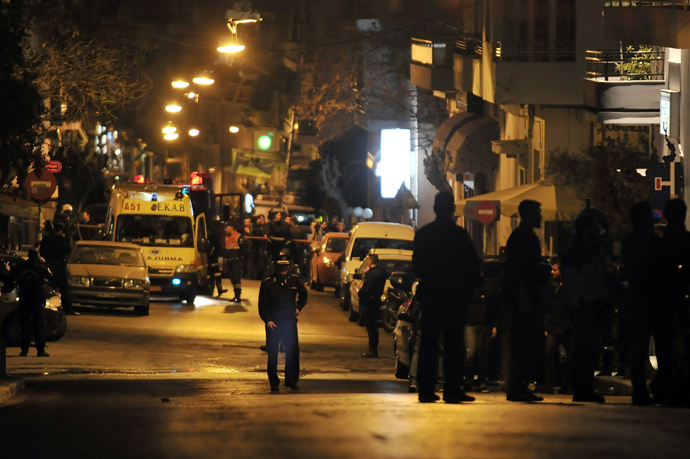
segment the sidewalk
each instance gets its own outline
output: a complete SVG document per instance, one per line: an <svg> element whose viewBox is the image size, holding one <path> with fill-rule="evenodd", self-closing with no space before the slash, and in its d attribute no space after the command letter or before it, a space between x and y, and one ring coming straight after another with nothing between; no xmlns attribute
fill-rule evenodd
<svg viewBox="0 0 690 459"><path fill-rule="evenodd" d="M632 385L630 379L616 376L595 376L594 380L595 388L602 396L611 395L632 396Z"/></svg>
<svg viewBox="0 0 690 459"><path fill-rule="evenodd" d="M5 379L0 379L0 403L3 403L9 399L16 394L19 390L23 388L25 384L24 379L20 378L9 377Z"/></svg>

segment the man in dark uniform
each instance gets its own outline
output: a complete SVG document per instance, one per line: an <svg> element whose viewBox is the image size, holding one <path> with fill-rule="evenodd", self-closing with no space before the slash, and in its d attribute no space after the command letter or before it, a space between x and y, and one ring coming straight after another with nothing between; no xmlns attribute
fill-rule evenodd
<svg viewBox="0 0 690 459"><path fill-rule="evenodd" d="M53 232L44 237L40 244L40 255L46 262L46 263L55 277L61 297L62 305L67 315L78 315L78 313L74 310L69 297L67 273L67 260L71 252L72 248L69 238L65 234L65 226L60 222L53 222Z"/></svg>
<svg viewBox="0 0 690 459"><path fill-rule="evenodd" d="M502 295L506 302L509 325L511 332L510 351L510 366L507 393L507 401L542 401L543 397L538 396L528 389L529 379L534 377L538 356L539 342L544 332L544 312L542 302L542 286L547 286L551 277L550 266L541 263L541 244L533 228L539 228L542 222L541 203L531 200L523 200L518 207L521 223L511 234L506 245L506 261Z"/></svg>
<svg viewBox="0 0 690 459"><path fill-rule="evenodd" d="M236 303L241 303L241 285L243 267L244 245L244 236L237 229L232 221L226 224L225 230L224 247L221 253L223 257L225 269L233 285L234 295L233 301Z"/></svg>
<svg viewBox="0 0 690 459"><path fill-rule="evenodd" d="M208 238L210 246L210 251L208 256L209 268L211 276L213 277L211 281L213 287L211 293L213 294L214 289L217 289L218 297L220 297L228 290L223 288L222 283L222 270L219 263L220 254L222 253L223 247L217 235L217 233L223 232L216 224L212 224L209 229L210 229Z"/></svg>
<svg viewBox="0 0 690 459"><path fill-rule="evenodd" d="M369 350L365 353L361 355L365 358L378 358L379 333L378 326L381 304L381 298L388 275L384 268L378 265L378 256L374 254L369 255L370 267L365 274L363 282L358 294L362 312L364 316L369 342Z"/></svg>
<svg viewBox="0 0 690 459"><path fill-rule="evenodd" d="M291 263L287 256L282 255L274 262L275 272L262 281L259 293L259 313L266 326L267 348L268 357L267 371L272 393L278 391L280 382L277 371L279 347L281 341L286 353L285 372L285 386L298 391L299 367L299 347L297 323L297 318L307 301L308 293L300 279L299 272L290 274Z"/></svg>
<svg viewBox="0 0 690 459"><path fill-rule="evenodd" d="M414 240L413 269L420 279L416 293L422 307L421 332L422 339L419 353L418 376L419 402L427 403L436 401L435 387L438 368L438 349L439 339L443 340L444 400L448 403L460 403L464 401L473 401L474 397L467 395L462 388L463 382L463 365L465 353L464 334L467 311L474 291L480 283L480 259L467 231L456 224L453 217L455 210L454 198L451 192L440 192L435 197L434 210L436 214L436 220L419 229Z"/></svg>
<svg viewBox="0 0 690 459"><path fill-rule="evenodd" d="M38 252L34 249L29 249L27 260L11 269L2 289L2 293L9 293L16 285L18 292L18 309L20 317L20 343L21 351L20 356L27 356L32 335L33 335L37 351L37 356L42 357L50 356L45 350L46 341L43 332L42 313L44 309L46 300L44 285L44 281L52 281L52 274L39 257Z"/></svg>

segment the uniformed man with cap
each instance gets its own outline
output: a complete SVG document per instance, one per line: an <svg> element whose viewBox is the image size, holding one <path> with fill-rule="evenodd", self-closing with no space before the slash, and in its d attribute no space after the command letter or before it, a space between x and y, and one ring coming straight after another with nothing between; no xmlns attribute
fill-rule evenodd
<svg viewBox="0 0 690 459"><path fill-rule="evenodd" d="M262 281L259 293L259 313L266 326L267 348L268 357L267 371L272 393L278 391L280 382L277 371L279 347L282 341L286 353L285 374L285 386L298 391L299 367L299 347L297 323L297 318L307 301L308 293L298 273L291 272L291 263L287 256L281 255L274 262L274 272Z"/></svg>

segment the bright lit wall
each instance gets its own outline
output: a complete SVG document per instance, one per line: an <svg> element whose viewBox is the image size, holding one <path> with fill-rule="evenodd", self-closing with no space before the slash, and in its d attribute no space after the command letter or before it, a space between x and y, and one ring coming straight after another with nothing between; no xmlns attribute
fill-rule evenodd
<svg viewBox="0 0 690 459"><path fill-rule="evenodd" d="M381 129L381 148L380 161L377 168L377 173L381 178L381 196L384 198L394 198L403 182L409 190L410 189L411 163L411 129Z"/></svg>

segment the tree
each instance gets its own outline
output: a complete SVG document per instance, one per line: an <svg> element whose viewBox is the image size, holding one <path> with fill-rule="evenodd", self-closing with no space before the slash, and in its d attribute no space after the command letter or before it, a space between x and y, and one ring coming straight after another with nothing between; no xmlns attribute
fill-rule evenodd
<svg viewBox="0 0 690 459"><path fill-rule="evenodd" d="M106 122L114 120L118 111L131 106L145 95L152 85L139 66L149 48L146 40L138 39L130 34L117 33L98 19L106 17L100 9L106 2L82 2L78 0L9 0L0 3L2 38L4 57L0 66L0 90L3 100L0 116L0 140L3 152L2 163L7 172L14 171L21 182L32 162L39 170L42 166L40 146L47 131L53 126L60 126L63 121L81 121L87 125L95 120Z"/></svg>
<svg viewBox="0 0 690 459"><path fill-rule="evenodd" d="M611 236L619 240L629 227L628 214L633 203L649 198L649 189L646 179L637 172L637 168L649 166L635 163L634 158L639 157L639 153L635 147L628 144L626 138L607 138L601 144L585 149L579 153L556 150L551 152L547 164L547 174L553 178L555 183L572 188L579 197L592 199L592 207L602 211L609 220Z"/></svg>
<svg viewBox="0 0 690 459"><path fill-rule="evenodd" d="M28 37L23 27L25 15L25 4L19 1L0 2L0 41L3 45L3 57L0 61L0 131L0 162L5 174L5 182L14 175L14 170L20 174L20 182L26 175L26 170L32 162L40 160L40 143L37 139L37 131L44 111L43 102L34 75L28 70L30 66L25 53Z"/></svg>

